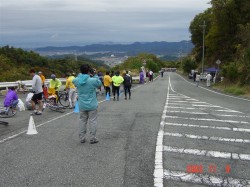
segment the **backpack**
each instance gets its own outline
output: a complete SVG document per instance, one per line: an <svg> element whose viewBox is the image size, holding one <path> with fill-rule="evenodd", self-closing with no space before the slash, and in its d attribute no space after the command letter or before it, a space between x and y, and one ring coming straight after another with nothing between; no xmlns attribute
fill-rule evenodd
<svg viewBox="0 0 250 187"><path fill-rule="evenodd" d="M131 77L127 75L125 75L124 80L124 85L127 86L131 86L132 80L131 82Z"/></svg>

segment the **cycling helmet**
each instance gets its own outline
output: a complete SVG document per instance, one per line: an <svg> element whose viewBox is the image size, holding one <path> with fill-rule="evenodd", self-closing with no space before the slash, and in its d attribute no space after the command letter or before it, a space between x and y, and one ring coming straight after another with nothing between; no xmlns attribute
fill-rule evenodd
<svg viewBox="0 0 250 187"><path fill-rule="evenodd" d="M57 77L56 76L55 74L51 74L51 78L53 79Z"/></svg>

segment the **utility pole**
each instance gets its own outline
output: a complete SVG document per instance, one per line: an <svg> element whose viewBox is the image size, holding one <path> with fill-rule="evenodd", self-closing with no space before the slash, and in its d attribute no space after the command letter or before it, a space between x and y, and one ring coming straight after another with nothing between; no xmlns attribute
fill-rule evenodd
<svg viewBox="0 0 250 187"><path fill-rule="evenodd" d="M199 25L203 28L203 46L202 59L202 74L204 70L204 62L205 48L205 26L206 28L205 19L203 22L203 25Z"/></svg>

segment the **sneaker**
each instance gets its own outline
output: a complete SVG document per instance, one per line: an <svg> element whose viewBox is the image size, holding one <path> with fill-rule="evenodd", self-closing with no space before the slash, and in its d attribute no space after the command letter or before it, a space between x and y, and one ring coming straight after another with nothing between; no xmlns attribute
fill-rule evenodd
<svg viewBox="0 0 250 187"><path fill-rule="evenodd" d="M90 144L94 144L100 142L95 138L90 140Z"/></svg>
<svg viewBox="0 0 250 187"><path fill-rule="evenodd" d="M80 143L85 143L86 141L85 137L84 139L80 140Z"/></svg>
<svg viewBox="0 0 250 187"><path fill-rule="evenodd" d="M37 112L39 111L35 110L31 113L33 114L37 114Z"/></svg>
<svg viewBox="0 0 250 187"><path fill-rule="evenodd" d="M125 100L127 100L127 97L125 97Z"/></svg>

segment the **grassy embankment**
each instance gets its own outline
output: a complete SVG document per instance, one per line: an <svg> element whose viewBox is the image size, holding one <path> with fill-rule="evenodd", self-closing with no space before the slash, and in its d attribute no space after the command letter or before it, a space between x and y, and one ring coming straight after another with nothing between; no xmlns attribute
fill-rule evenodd
<svg viewBox="0 0 250 187"><path fill-rule="evenodd" d="M250 98L250 85L240 86L237 84L235 84L227 82L223 82L221 83L220 83L213 85L213 88L217 90L219 90L226 93L238 96L242 96Z"/></svg>

